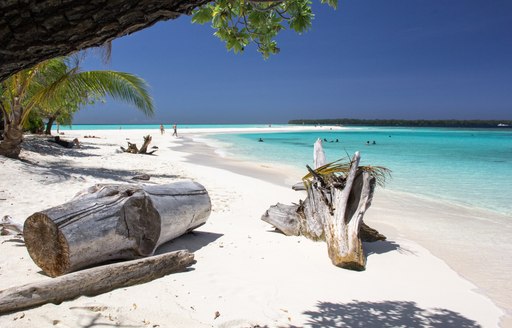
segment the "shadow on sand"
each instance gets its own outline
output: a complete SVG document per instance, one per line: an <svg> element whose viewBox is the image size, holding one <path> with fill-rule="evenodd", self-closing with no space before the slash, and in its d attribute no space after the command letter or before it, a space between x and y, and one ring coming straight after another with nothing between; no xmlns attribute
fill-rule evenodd
<svg viewBox="0 0 512 328"><path fill-rule="evenodd" d="M402 247L394 241L388 240L383 241L369 242L363 242L363 248L368 257L369 256L375 254L384 254L393 251L397 251L401 253L408 253L412 254L413 252Z"/></svg>
<svg viewBox="0 0 512 328"><path fill-rule="evenodd" d="M319 302L316 310L308 311L303 313L309 317L304 326L317 328L324 327L359 327L372 328L395 327L419 327L424 328L428 327L451 328L471 328L482 327L476 322L467 318L456 312L446 309L437 308L431 309L419 308L415 302L403 301L363 302L353 301L353 302L342 304L327 302Z"/></svg>
<svg viewBox="0 0 512 328"><path fill-rule="evenodd" d="M191 252L194 252L206 246L220 238L223 234L214 233L208 232L197 231L193 231L188 233L159 246L156 251L155 255L166 253L179 250L186 249Z"/></svg>

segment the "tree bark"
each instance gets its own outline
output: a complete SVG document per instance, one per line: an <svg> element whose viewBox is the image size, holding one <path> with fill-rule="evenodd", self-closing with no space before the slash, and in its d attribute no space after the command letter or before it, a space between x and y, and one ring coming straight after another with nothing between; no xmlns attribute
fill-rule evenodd
<svg viewBox="0 0 512 328"><path fill-rule="evenodd" d="M183 181L165 185L96 185L82 192L69 202L56 207L32 214L24 223L24 237L28 252L36 264L47 274L53 277L111 260L132 259L152 255L158 246L200 226L206 222L211 210L211 203L207 192L202 185L192 181Z"/></svg>
<svg viewBox="0 0 512 328"><path fill-rule="evenodd" d="M19 71L30 67L41 61L51 58L68 55L82 49L100 46L118 37L129 34L153 25L159 21L178 18L181 14L190 14L193 9L210 1L204 0L95 0L72 1L36 0L22 1L0 1L0 42L1 46L0 57L0 81Z"/></svg>
<svg viewBox="0 0 512 328"><path fill-rule="evenodd" d="M2 106L2 111L5 115L4 120L4 128L3 139L0 143L0 155L11 158L18 159L21 151L21 144L23 141L23 131L22 118L24 113L24 109L21 105L18 97L14 97L12 105L12 111L8 114Z"/></svg>
<svg viewBox="0 0 512 328"><path fill-rule="evenodd" d="M0 155L10 158L18 159L21 152L21 144L23 141L23 133L22 129L19 125L15 124L6 124L4 133L3 134L3 139L0 143Z"/></svg>
<svg viewBox="0 0 512 328"><path fill-rule="evenodd" d="M363 221L364 214L371 204L376 181L369 173L359 168L360 155L357 151L352 160L350 170L343 184L338 183L339 179L333 178L324 180L318 174L313 183L308 185L306 199L298 205L284 205L279 203L271 207L262 215L262 220L272 225L286 235L302 235L313 240L323 240L327 242L328 254L333 264L340 267L355 270L365 270L366 260L362 246L362 241L372 242L386 239L378 231L367 226Z"/></svg>
<svg viewBox="0 0 512 328"><path fill-rule="evenodd" d="M56 116L54 117L48 117L48 121L46 125L46 128L44 134L47 135L51 135L51 130L54 123L57 117Z"/></svg>
<svg viewBox="0 0 512 328"><path fill-rule="evenodd" d="M59 304L64 301L74 299L80 296L93 296L111 291L115 289L145 283L172 273L182 271L189 266L195 263L194 255L186 251L178 251L136 260L105 265L58 277L20 286L14 287L0 291L0 314L17 311L48 303Z"/></svg>

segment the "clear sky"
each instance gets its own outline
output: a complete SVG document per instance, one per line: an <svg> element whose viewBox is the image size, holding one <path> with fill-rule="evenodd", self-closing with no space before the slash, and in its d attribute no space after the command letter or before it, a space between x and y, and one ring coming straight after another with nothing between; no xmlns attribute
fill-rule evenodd
<svg viewBox="0 0 512 328"><path fill-rule="evenodd" d="M312 29L301 35L285 30L277 39L281 52L265 61L252 45L241 55L226 51L224 43L215 37L209 24L201 25L192 24L189 17L158 23L152 27L114 41L111 63L105 66L92 56L85 62L84 69L110 69L129 72L144 78L150 85L156 108L155 116L148 119L131 107L109 99L107 103L86 108L76 115L74 123L162 123L166 124L219 123L285 123L290 119L313 118L334 118L457 119L512 119L512 0L355 0L341 1L336 11L313 0L314 19Z"/></svg>

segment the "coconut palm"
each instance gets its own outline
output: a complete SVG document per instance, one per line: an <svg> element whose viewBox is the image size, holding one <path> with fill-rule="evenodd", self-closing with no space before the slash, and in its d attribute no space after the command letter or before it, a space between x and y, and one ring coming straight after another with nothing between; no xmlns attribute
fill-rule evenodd
<svg viewBox="0 0 512 328"><path fill-rule="evenodd" d="M4 122L3 139L0 144L0 155L13 158L18 158L21 150L20 146L23 140L23 126L28 119L30 112L37 108L43 108L47 111L57 112L71 106L82 106L92 99L97 99L109 96L116 100L120 100L131 104L149 116L153 114L153 103L148 91L146 82L137 76L128 73L112 71L81 71L77 62L73 63L69 58L59 58L46 61L31 68L15 74L0 84L0 108Z"/></svg>

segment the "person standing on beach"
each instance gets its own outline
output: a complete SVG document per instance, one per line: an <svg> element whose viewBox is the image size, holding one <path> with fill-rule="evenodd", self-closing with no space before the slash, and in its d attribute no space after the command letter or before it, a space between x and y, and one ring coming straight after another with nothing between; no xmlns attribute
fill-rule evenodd
<svg viewBox="0 0 512 328"><path fill-rule="evenodd" d="M172 136L174 136L178 137L177 130L177 126L175 123L173 126L173 132Z"/></svg>
<svg viewBox="0 0 512 328"><path fill-rule="evenodd" d="M162 123L160 126L160 131L162 136L163 135L165 131L165 129Z"/></svg>

